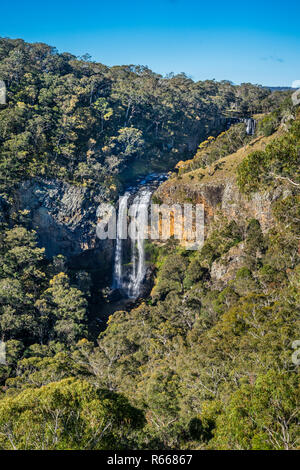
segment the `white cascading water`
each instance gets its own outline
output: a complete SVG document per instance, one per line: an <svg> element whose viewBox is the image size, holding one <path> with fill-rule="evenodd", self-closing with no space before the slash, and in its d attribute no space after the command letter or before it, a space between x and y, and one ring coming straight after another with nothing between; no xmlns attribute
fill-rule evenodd
<svg viewBox="0 0 300 470"><path fill-rule="evenodd" d="M250 118L245 120L246 124L246 131L247 135L253 135L255 134L256 124L256 120L252 119L254 118Z"/></svg>
<svg viewBox="0 0 300 470"><path fill-rule="evenodd" d="M116 288L123 288L122 284L123 278L122 268L123 250L122 251L123 241L122 235L124 228L124 226L127 222L127 205L130 194L126 192L119 200L119 206L117 222L117 234L115 252L114 266L113 287Z"/></svg>
<svg viewBox="0 0 300 470"><path fill-rule="evenodd" d="M115 249L114 263L113 282L112 287L121 291L126 298L137 299L141 293L141 289L146 273L146 265L144 243L145 235L148 229L148 213L152 194L162 181L166 179L168 175L152 173L139 181L137 185L129 188L119 200L117 223L117 235ZM131 236L131 243L128 242L127 236ZM127 235L127 222L130 222Z"/></svg>
<svg viewBox="0 0 300 470"><path fill-rule="evenodd" d="M124 227L127 223L127 216L128 202L130 197L130 193L126 193L119 199L119 207L117 221L117 237L116 241L114 265L113 288L122 290L128 298L136 299L139 295L141 285L145 276L146 271L144 245L144 234L148 226L148 209L151 197L152 191L144 188L137 193L134 199L129 213L131 217L131 229L129 225L129 230L131 237L131 270L130 275L124 276L123 269L123 249L124 237L121 236L124 232Z"/></svg>
<svg viewBox="0 0 300 470"><path fill-rule="evenodd" d="M136 226L133 230L131 259L132 269L129 283L127 287L127 294L129 298L137 298L140 292L140 288L146 273L144 244L145 234L148 227L148 210L152 192L146 189L144 189L136 196L133 202L132 214L134 222Z"/></svg>

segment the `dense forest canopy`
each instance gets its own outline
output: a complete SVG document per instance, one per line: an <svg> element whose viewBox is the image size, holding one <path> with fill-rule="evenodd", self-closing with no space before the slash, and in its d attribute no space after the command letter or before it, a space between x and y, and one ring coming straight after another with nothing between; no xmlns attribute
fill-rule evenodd
<svg viewBox="0 0 300 470"><path fill-rule="evenodd" d="M21 40L0 39L0 77L7 85L7 106L0 106L1 188L9 188L22 179L41 175L47 177L55 176L79 184L94 185L102 183L107 189L109 197L114 185L120 183L120 173L131 179L137 173L146 174L152 169L164 171L169 169L183 157L191 156L200 141L212 133L216 134L226 128L226 118L241 116L245 117L273 109L284 99L285 93L271 93L268 89L248 84L233 86L229 81L217 82L211 80L196 82L182 74L164 77L143 66L120 66L110 67L65 53L60 54L53 48L41 43L29 44Z"/></svg>
<svg viewBox="0 0 300 470"><path fill-rule="evenodd" d="M296 363L291 360L293 341L299 339L299 198L300 114L290 99L290 92L275 92L249 84L235 86L228 82L195 82L183 74L163 77L142 66L106 66L56 50L44 44L28 44L21 40L0 39L0 77L7 86L7 103L0 106L0 339L5 342L6 362L0 365L0 449L294 449L299 447L298 435L299 389ZM150 294L129 311L118 311L111 315L97 339L91 320L91 280L87 272L70 268L66 259L60 255L47 259L26 210L17 210L16 190L25 180L55 178L75 185L93 188L102 184L104 200L116 199L124 181L149 172L170 170L179 161L178 172L171 175L169 183L180 190L190 186L192 197L203 180L210 184L230 154L231 176L243 201L270 197L270 224L265 228L255 217L228 218L218 206L202 250L194 252L185 250L173 239L147 247L155 272L154 286ZM227 119L259 114L256 135L247 137L244 124L238 124L227 130ZM254 142L262 143L261 149L242 154ZM234 167L235 154L240 159Z"/></svg>

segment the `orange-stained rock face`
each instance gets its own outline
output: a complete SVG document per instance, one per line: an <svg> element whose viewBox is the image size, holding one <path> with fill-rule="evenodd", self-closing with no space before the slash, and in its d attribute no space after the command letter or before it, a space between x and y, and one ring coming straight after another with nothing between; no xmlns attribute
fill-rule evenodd
<svg viewBox="0 0 300 470"><path fill-rule="evenodd" d="M155 194L163 203L170 204L181 204L185 203L204 204L205 216L205 233L209 233L211 223L218 213L231 220L242 221L247 219L256 218L260 223L264 233L273 225L273 219L271 206L274 201L283 194L287 197L290 193L290 189L285 186L275 189L270 189L264 192L260 192L254 193L249 196L241 193L238 188L236 181L237 168L245 156L255 150L263 150L268 143L273 140L276 134L268 137L256 137L250 143L236 151L236 152L216 161L206 168L199 168L180 175L173 175L164 183L159 187ZM281 129L276 133L279 135L283 132Z"/></svg>
<svg viewBox="0 0 300 470"><path fill-rule="evenodd" d="M263 232L266 232L272 224L273 220L271 208L271 204L282 194L283 189L278 188L275 190L257 193L253 193L250 197L241 193L238 188L234 180L230 179L221 183L208 183L195 185L171 179L165 183L158 189L156 194L164 203L168 204L183 203L204 204L206 231L208 233L210 224L213 220L217 212L221 212L226 217L230 220L240 221L251 218L255 218L260 222Z"/></svg>

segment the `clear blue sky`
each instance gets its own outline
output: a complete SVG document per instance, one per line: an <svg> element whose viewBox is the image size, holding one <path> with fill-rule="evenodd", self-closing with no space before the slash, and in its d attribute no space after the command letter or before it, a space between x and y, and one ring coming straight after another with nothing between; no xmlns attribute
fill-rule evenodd
<svg viewBox="0 0 300 470"><path fill-rule="evenodd" d="M226 79L239 83L247 81L260 84L290 86L293 81L300 79L300 0L225 0L221 1L217 0L130 0L126 1L114 0L54 0L45 2L33 0L2 1L0 37L22 38L30 42L45 42L58 48L60 52L67 51L77 55L88 53L92 54L92 59L108 65L125 64L138 64L147 65L157 73L184 72L195 80L213 78L217 80Z"/></svg>

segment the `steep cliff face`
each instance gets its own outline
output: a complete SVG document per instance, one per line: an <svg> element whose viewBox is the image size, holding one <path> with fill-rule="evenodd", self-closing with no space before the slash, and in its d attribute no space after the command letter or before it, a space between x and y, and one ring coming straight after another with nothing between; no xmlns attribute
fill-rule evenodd
<svg viewBox="0 0 300 470"><path fill-rule="evenodd" d="M166 204L183 203L204 204L205 216L206 223L209 224L213 219L217 211L221 211L224 216L231 220L240 220L248 218L256 218L260 223L263 231L266 232L272 223L272 219L271 204L282 195L282 190L278 189L274 191L270 191L255 193L248 198L240 193L234 181L230 179L221 183L207 183L199 184L195 187L188 184L175 184L170 183L157 191L157 196ZM290 193L287 189L286 196Z"/></svg>
<svg viewBox="0 0 300 470"><path fill-rule="evenodd" d="M0 223L5 221L6 216L6 212L7 204L1 196L0 199Z"/></svg>
<svg viewBox="0 0 300 470"><path fill-rule="evenodd" d="M57 180L35 179L23 182L19 187L16 196L16 210L28 210L32 228L36 230L40 245L45 247L47 258L60 254L64 255L70 260L76 258L81 267L104 266L111 264L113 248L111 240L100 241L96 235L96 226L97 222L96 213L97 207L106 197L106 191L100 185L98 191L93 191L87 188L73 185Z"/></svg>
<svg viewBox="0 0 300 470"><path fill-rule="evenodd" d="M209 226L218 211L230 220L240 220L254 218L260 222L263 231L267 231L272 223L272 218L271 205L285 190L288 196L288 190L283 188L254 193L250 197L241 193L238 188L236 182L236 169L238 165L246 155L255 150L264 149L267 144L273 137L262 137L254 139L250 144L233 154L219 160L208 168L191 171L180 176L173 175L170 179L160 186L156 193L157 197L166 204L183 203L204 204L206 227L209 232Z"/></svg>

